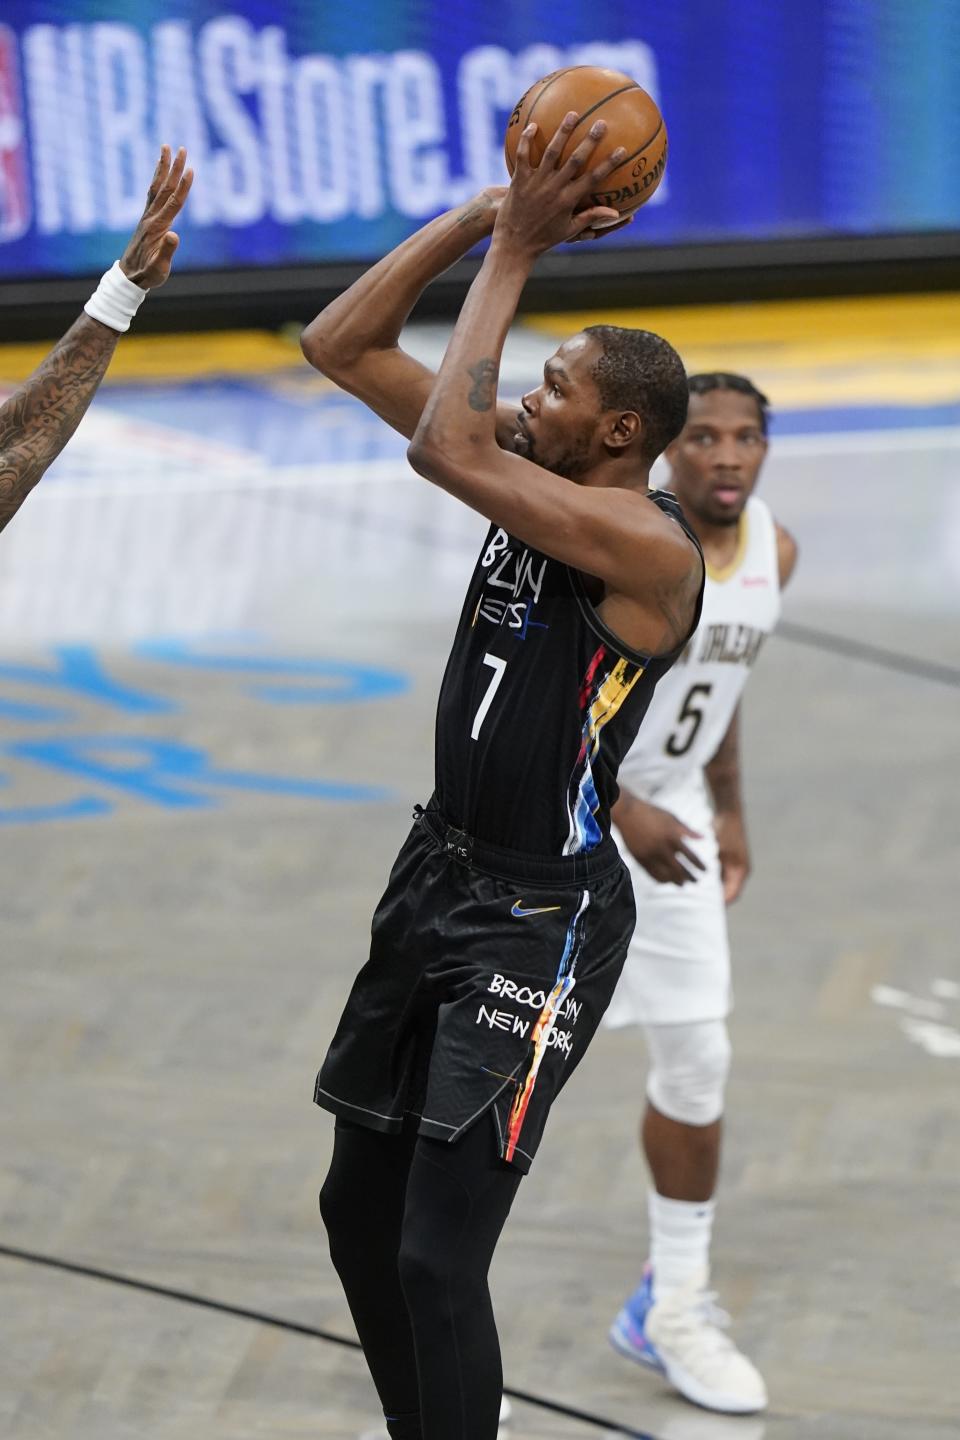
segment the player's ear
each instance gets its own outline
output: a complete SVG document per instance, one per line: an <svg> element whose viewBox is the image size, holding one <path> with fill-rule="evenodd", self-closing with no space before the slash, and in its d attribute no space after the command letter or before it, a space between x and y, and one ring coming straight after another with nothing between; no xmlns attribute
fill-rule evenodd
<svg viewBox="0 0 960 1440"><path fill-rule="evenodd" d="M609 449L616 451L622 451L635 445L639 440L642 433L642 421L636 412L629 411L616 414L612 417L606 438L606 443Z"/></svg>

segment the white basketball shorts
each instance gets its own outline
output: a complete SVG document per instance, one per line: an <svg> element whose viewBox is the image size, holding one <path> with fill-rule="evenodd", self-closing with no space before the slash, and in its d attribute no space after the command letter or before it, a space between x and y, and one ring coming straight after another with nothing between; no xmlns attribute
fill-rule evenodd
<svg viewBox="0 0 960 1440"><path fill-rule="evenodd" d="M679 784L659 791L650 802L667 810L704 838L687 842L707 868L684 886L658 883L635 861L618 832L613 831L633 881L638 920L621 977L603 1023L612 1029L634 1024L672 1024L724 1019L732 1007L729 941L713 815L702 772Z"/></svg>

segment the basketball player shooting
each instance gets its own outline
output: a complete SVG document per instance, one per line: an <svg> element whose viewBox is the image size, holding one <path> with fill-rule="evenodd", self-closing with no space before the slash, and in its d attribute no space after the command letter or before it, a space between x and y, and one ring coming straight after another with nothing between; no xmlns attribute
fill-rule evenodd
<svg viewBox="0 0 960 1440"><path fill-rule="evenodd" d="M780 612L780 593L794 569L798 547L754 492L767 451L768 400L748 378L722 372L691 376L687 424L666 453L672 471L670 483L704 548L707 576L700 626L683 655L659 688L620 771L621 793L613 813L634 886L638 920L621 979L604 1022L611 1026L642 1024L650 1061L641 1141L653 1182L649 1195L650 1259L640 1284L615 1319L609 1335L618 1351L662 1373L690 1400L719 1411L747 1413L766 1408L766 1387L756 1367L735 1347L708 1292L710 1246L721 1148L721 1120L731 1051L726 1022L731 1005L730 960L725 907L740 895L750 870L740 777L739 717L742 692Z"/></svg>
<svg viewBox="0 0 960 1440"><path fill-rule="evenodd" d="M125 333L149 290L165 283L180 239L171 228L192 187L193 171L186 168L186 151L181 148L171 160L170 147L164 145L149 189L144 212L120 260L105 273L84 311L37 369L0 407L0 530L5 527L73 435L90 404L111 361L121 334Z"/></svg>
<svg viewBox="0 0 960 1440"><path fill-rule="evenodd" d="M436 219L376 265L306 328L302 347L313 364L411 439L408 456L417 471L492 522L471 581L440 691L436 731L436 789L402 847L373 920L371 945L316 1081L315 1100L337 1117L333 1157L320 1199L330 1246L393 1440L495 1440L503 1384L499 1346L487 1283L489 1264L522 1175L531 1166L552 1101L581 1058L613 993L634 924L632 886L609 830L618 770L659 680L684 648L700 617L703 557L673 498L649 490L649 467L684 425L688 387L680 359L663 339L647 332L600 326L572 337L545 363L542 383L515 407L496 401L502 347L526 280L539 254L618 214L589 200L624 153L590 164L606 126L599 120L565 160L560 156L579 119L570 113L533 167L526 127L511 187ZM437 376L399 349L400 328L425 285L492 231L490 247L464 305Z"/></svg>

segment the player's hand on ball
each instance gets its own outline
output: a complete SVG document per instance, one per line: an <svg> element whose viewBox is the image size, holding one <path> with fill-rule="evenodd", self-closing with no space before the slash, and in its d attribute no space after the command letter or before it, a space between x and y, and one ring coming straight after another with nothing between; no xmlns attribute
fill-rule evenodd
<svg viewBox="0 0 960 1440"><path fill-rule="evenodd" d="M578 243L596 239L602 236L609 235L631 224L636 217L632 214L621 218L616 224L606 224L598 228L590 226L571 237L569 243Z"/></svg>
<svg viewBox="0 0 960 1440"><path fill-rule="evenodd" d="M538 128L534 121L524 129L517 148L515 172L498 214L494 235L535 256L562 242L574 240L585 232L616 226L622 217L616 209L590 204L590 194L600 189L609 174L621 164L627 155L621 146L595 167L590 164L591 157L607 131L604 120L596 121L585 138L565 159L561 158L569 136L576 126L579 116L573 110L567 114L544 151L539 166L532 163L530 143Z"/></svg>
<svg viewBox="0 0 960 1440"><path fill-rule="evenodd" d="M145 209L119 263L126 277L144 289L156 288L169 277L173 256L179 243L179 236L169 228L182 208L193 182L193 170L186 168L186 150L181 147L172 161L170 147L164 144L149 188Z"/></svg>
<svg viewBox="0 0 960 1440"><path fill-rule="evenodd" d="M698 878L695 872L705 870L705 865L686 841L702 838L699 832L693 831L670 812L631 796L628 801L625 792L617 806L614 818L632 855L655 881L681 886Z"/></svg>

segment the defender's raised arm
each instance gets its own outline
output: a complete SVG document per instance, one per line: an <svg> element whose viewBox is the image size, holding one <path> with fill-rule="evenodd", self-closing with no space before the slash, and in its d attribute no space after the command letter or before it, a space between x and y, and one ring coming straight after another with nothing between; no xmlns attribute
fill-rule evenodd
<svg viewBox="0 0 960 1440"><path fill-rule="evenodd" d="M75 432L110 363L117 344L149 290L165 283L180 239L170 228L188 195L194 174L186 168L186 150L180 149L172 162L170 146L162 147L142 217L121 259L105 274L85 310L34 373L0 406L0 529L4 528Z"/></svg>

